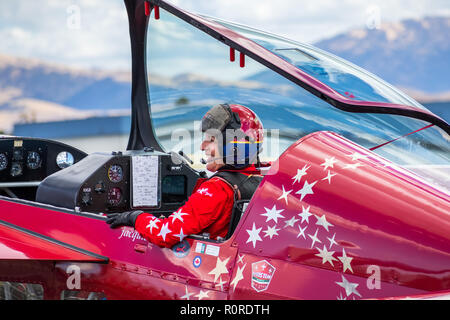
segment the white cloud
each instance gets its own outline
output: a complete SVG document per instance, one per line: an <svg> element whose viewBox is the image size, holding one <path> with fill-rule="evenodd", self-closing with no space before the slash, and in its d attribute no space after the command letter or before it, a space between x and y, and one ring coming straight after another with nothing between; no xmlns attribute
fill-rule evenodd
<svg viewBox="0 0 450 320"><path fill-rule="evenodd" d="M130 52L126 11L122 0L17 0L13 1L0 1L0 33L1 53L31 57L85 67L129 68ZM367 7L378 6L381 21L394 21L406 18L416 18L428 15L450 15L450 2L446 0L425 1L421 0L396 0L388 1L374 0L369 2L362 0L279 0L275 2L270 0L173 0L172 3L193 12L205 14L247 25L303 42L312 43L316 41L356 27L365 27L368 18ZM73 21L73 11L66 10L73 5L80 8L79 28L70 28L69 24ZM170 26L161 21L160 28Z"/></svg>

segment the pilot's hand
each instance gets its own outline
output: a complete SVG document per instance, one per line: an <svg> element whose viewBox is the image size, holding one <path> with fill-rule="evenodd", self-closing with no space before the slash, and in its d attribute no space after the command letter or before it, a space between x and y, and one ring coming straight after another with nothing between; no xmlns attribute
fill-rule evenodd
<svg viewBox="0 0 450 320"><path fill-rule="evenodd" d="M119 213L115 213L109 214L107 218L106 222L108 225L109 223L111 228L116 228L120 226L129 226L134 227L135 225L136 220L139 215L143 213L144 212L140 210L136 210L134 211L130 211Z"/></svg>

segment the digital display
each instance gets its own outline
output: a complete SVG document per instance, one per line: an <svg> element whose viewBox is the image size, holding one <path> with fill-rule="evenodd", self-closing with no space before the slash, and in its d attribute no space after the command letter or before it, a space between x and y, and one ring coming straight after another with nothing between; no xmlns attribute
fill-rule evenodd
<svg viewBox="0 0 450 320"><path fill-rule="evenodd" d="M165 176L162 182L162 199L164 203L176 203L185 201L187 197L186 186L187 181L186 176L180 175L169 175Z"/></svg>

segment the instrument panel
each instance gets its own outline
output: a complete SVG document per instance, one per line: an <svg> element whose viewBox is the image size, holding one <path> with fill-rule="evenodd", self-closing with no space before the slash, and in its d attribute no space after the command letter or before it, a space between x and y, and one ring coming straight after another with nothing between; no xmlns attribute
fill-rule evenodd
<svg viewBox="0 0 450 320"><path fill-rule="evenodd" d="M31 138L11 137L0 138L0 183L2 187L12 187L20 185L20 182L36 182L36 185L45 178L53 173L65 168L84 158L87 154L70 146L55 141Z"/></svg>
<svg viewBox="0 0 450 320"><path fill-rule="evenodd" d="M166 213L170 214L184 204L193 191L200 174L192 168L178 155L151 151L128 151L108 154L100 153L89 154L86 158L63 171L58 172L45 179L39 186L36 197L36 201L83 212L98 213L107 213L128 211L138 209L148 212L157 212L162 215Z"/></svg>

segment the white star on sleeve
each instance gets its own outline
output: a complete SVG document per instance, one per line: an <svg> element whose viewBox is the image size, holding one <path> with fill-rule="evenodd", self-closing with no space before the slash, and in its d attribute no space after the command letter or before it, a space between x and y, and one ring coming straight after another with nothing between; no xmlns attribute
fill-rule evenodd
<svg viewBox="0 0 450 320"><path fill-rule="evenodd" d="M148 225L145 227L150 229L150 234L152 234L153 227L154 228L158 229L157 223L161 221L160 220L156 218L151 218L151 220L150 220Z"/></svg>
<svg viewBox="0 0 450 320"><path fill-rule="evenodd" d="M316 181L310 184L309 184L306 179L302 189L296 192L296 194L301 194L300 202L301 201L302 201L305 196L309 194L313 194L312 187L318 182Z"/></svg>
<svg viewBox="0 0 450 320"><path fill-rule="evenodd" d="M181 222L185 222L184 221L182 217L184 215L188 215L188 213L181 212L182 209L180 208L177 212L173 212L171 216L168 218L172 218L172 224L173 224L175 220L180 220Z"/></svg>
<svg viewBox="0 0 450 320"><path fill-rule="evenodd" d="M277 223L278 223L277 219L280 218L284 218L284 216L280 214L284 209L277 210L276 207L276 205L274 205L271 210L265 207L266 213L260 215L267 217L266 222L269 222L270 220L274 220L276 224Z"/></svg>
<svg viewBox="0 0 450 320"><path fill-rule="evenodd" d="M286 203L287 206L288 204L288 199L287 197L293 190L286 191L284 187L284 185L282 185L282 195L276 200L279 200L284 199Z"/></svg>
<svg viewBox="0 0 450 320"><path fill-rule="evenodd" d="M189 235L185 235L183 232L183 230L184 229L180 228L180 232L179 234L175 234L174 236L179 238L180 240L180 242L182 242L184 238L188 236Z"/></svg>
<svg viewBox="0 0 450 320"><path fill-rule="evenodd" d="M249 237L246 243L252 242L254 249L257 241L262 241L262 240L259 234L262 228L263 227L256 229L255 223L253 223L253 225L252 230L246 230L249 235Z"/></svg>
<svg viewBox="0 0 450 320"><path fill-rule="evenodd" d="M163 239L164 242L166 238L166 235L172 232L168 227L168 223L169 225L168 221L166 224L163 224L159 233L158 236L161 236Z"/></svg>

